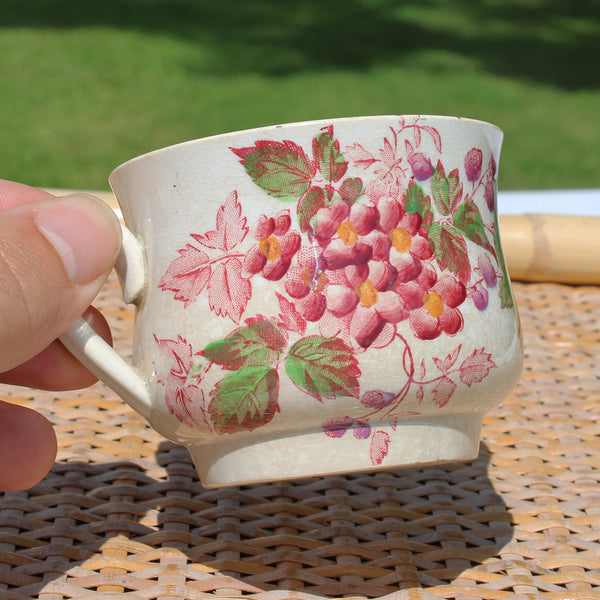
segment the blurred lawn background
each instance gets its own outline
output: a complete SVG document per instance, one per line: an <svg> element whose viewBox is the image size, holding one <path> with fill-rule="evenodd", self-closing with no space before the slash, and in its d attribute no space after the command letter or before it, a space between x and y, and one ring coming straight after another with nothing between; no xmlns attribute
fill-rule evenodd
<svg viewBox="0 0 600 600"><path fill-rule="evenodd" d="M108 173L120 163L136 155L177 142L238 129L299 120L373 114L451 114L489 120L504 129L505 140L500 169L500 189L600 188L600 2L593 0L301 0L115 0L0 0L0 113L3 130L0 139L0 177L39 186L106 190Z"/></svg>

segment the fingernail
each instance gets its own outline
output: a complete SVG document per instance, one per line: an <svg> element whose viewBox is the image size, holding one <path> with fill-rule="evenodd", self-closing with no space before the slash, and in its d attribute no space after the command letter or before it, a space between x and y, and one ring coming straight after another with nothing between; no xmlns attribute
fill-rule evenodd
<svg viewBox="0 0 600 600"><path fill-rule="evenodd" d="M116 258L121 242L121 230L118 220L110 207L95 197L80 194L60 198L38 212L35 217L36 226L53 246L61 259L67 274L72 283L76 285L86 284L106 273L112 266Z"/></svg>

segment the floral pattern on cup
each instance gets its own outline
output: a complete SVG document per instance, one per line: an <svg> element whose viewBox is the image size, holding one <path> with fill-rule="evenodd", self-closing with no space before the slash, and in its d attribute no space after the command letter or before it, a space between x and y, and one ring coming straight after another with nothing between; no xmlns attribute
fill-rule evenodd
<svg viewBox="0 0 600 600"><path fill-rule="evenodd" d="M190 232L191 241L179 250L158 285L186 307L203 296L214 314L234 324L228 336L196 349L182 336L155 341L171 363L170 371L159 374L169 409L183 423L198 430L227 434L256 429L269 423L280 410L278 399L281 377L288 377L301 392L320 402L344 396L360 399L364 415L325 420L323 433L333 439L348 435L369 441L372 464L382 464L391 442L389 434L370 425L420 414L406 411L401 403L412 389L420 404L426 397L440 408L450 402L458 386L479 384L496 365L484 347L464 351L460 343L445 357L433 357L434 375L424 361L415 365L410 339L425 341L460 333L464 323L461 308L469 301L480 311L486 311L491 293L499 294L501 308L513 309L509 280L502 261L498 228L493 219L496 169L494 158L475 147L466 154L463 165L448 172L436 154L441 154L443 139L434 127L401 118L376 150L355 143L342 149L331 125L316 132L309 150L291 141L259 140L249 147L231 149L258 190L281 201L282 209L248 224L236 190L232 190L217 211L215 229L201 233ZM400 391L361 389L360 356L367 350L375 350L399 343L400 365L408 378ZM273 283L278 304L278 315L246 314L257 277ZM202 380L216 369L223 374L209 391L203 389ZM478 246L480 254L475 267L469 256L470 243ZM478 206L484 206L491 213L483 217ZM479 195L485 202L473 202Z"/></svg>

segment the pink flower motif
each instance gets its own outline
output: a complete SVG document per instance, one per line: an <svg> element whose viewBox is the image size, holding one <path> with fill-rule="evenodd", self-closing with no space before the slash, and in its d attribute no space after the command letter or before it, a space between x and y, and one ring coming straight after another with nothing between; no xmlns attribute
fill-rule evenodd
<svg viewBox="0 0 600 600"><path fill-rule="evenodd" d="M336 233L338 226L347 219L350 212L350 205L342 200L338 199L327 206L320 208L311 221L311 225L316 239L323 247L327 246L331 239Z"/></svg>
<svg viewBox="0 0 600 600"><path fill-rule="evenodd" d="M242 275L246 277L250 277L260 272L265 279L272 281L277 281L285 275L295 254L301 245L301 235L295 231L290 231L291 221L289 210L282 210L273 217L260 216L255 236L258 241L247 253L244 259Z"/></svg>
<svg viewBox="0 0 600 600"><path fill-rule="evenodd" d="M301 317L310 322L318 321L326 310L326 301L324 292L328 284L328 278L326 272L326 263L321 249L317 245L301 247L297 254L294 265L288 269L285 281L285 289L289 296L295 300L295 308Z"/></svg>
<svg viewBox="0 0 600 600"><path fill-rule="evenodd" d="M422 262L428 259L434 254L428 239L421 234L421 217L417 214L405 214L395 228L391 230L390 235L392 242L392 248L390 252L390 262L397 272L397 281L408 282L418 277L422 269Z"/></svg>
<svg viewBox="0 0 600 600"><path fill-rule="evenodd" d="M467 179L471 182L477 181L481 175L482 167L483 154L481 150L473 147L467 154L465 158L465 168Z"/></svg>
<svg viewBox="0 0 600 600"><path fill-rule="evenodd" d="M389 232L380 227L382 213L376 205L353 205L346 221L339 224L335 236L322 254L327 266L328 285L325 293L328 321L324 325L325 329L355 341L363 349L372 345L388 344L393 335L394 324L409 317L402 301L390 288L396 279L396 271L389 261L389 254L393 243ZM394 224L400 212L388 208L382 212L385 222ZM399 207L396 201L389 199ZM396 216L390 218L391 212Z"/></svg>
<svg viewBox="0 0 600 600"><path fill-rule="evenodd" d="M361 302L352 315L349 326L349 332L353 339L363 348L367 348L373 345L375 347L382 347L391 341L395 330L394 325L398 322L407 318L409 314L405 308L401 298L392 292L389 292L386 297L389 298L389 302L392 306L391 310L386 314L382 311L380 306L366 305Z"/></svg>
<svg viewBox="0 0 600 600"><path fill-rule="evenodd" d="M408 305L415 308L410 312L409 324L418 339L429 340L434 339L443 333L454 336L463 328L463 317L458 308L464 301L466 297L466 287L450 275L444 275L431 284L421 287L417 281L412 287L403 287L398 291L405 297Z"/></svg>
<svg viewBox="0 0 600 600"><path fill-rule="evenodd" d="M396 323L408 318L409 314L402 299L392 291L379 293L368 279L355 290L349 284L329 287L326 298L327 302L327 309L320 324L322 334L340 337L349 344L355 343L362 348L373 347L383 347L390 343L393 338Z"/></svg>

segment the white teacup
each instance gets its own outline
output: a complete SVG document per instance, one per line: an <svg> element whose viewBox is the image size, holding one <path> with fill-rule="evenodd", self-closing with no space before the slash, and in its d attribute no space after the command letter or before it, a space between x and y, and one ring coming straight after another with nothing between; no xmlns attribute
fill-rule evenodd
<svg viewBox="0 0 600 600"><path fill-rule="evenodd" d="M327 120L268 127L196 140L152 152L119 166L109 180L120 204L127 228L117 268L126 301L136 305L132 367L81 320L61 338L71 351L163 435L188 447L204 485L209 487L473 459L477 455L483 414L509 393L520 376L523 354L519 323L502 254L496 212L496 179L503 132L493 125L468 119L428 116L381 116Z"/></svg>

